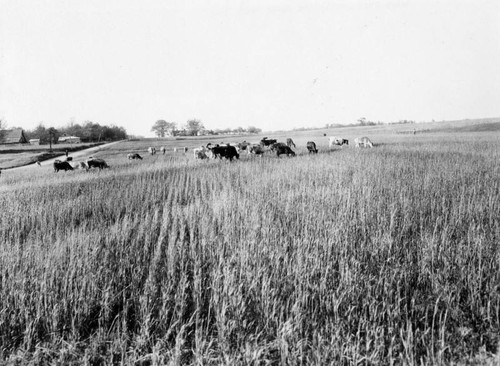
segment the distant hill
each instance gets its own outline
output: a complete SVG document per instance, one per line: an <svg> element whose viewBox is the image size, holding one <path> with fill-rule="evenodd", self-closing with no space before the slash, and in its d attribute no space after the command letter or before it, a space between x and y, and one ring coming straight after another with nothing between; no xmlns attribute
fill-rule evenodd
<svg viewBox="0 0 500 366"><path fill-rule="evenodd" d="M458 121L455 126L453 125L449 125L443 128L437 128L431 130L434 132L492 132L496 132L500 131L500 119L496 119L494 122L489 119L485 121L481 120L465 121Z"/></svg>
<svg viewBox="0 0 500 366"><path fill-rule="evenodd" d="M458 132L496 132L500 131L500 118L485 118L483 119L470 119L447 121L422 122L411 124L404 124L400 125L396 124L390 125L393 131L397 133L413 133L414 130L418 133L437 133L441 132L445 133Z"/></svg>

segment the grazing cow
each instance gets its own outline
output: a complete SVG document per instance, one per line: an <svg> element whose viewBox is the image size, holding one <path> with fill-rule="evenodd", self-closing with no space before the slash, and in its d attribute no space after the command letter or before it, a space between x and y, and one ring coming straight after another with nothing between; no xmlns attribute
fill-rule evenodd
<svg viewBox="0 0 500 366"><path fill-rule="evenodd" d="M264 151L263 147L259 144L254 144L247 147L248 154L260 155L262 157L265 151Z"/></svg>
<svg viewBox="0 0 500 366"><path fill-rule="evenodd" d="M373 144L369 138L365 137L361 137L359 138L355 138L354 143L355 143L355 147L368 147L372 148L373 146Z"/></svg>
<svg viewBox="0 0 500 366"><path fill-rule="evenodd" d="M206 159L208 158L207 153L206 155L207 149L203 146L193 149L193 154L195 159Z"/></svg>
<svg viewBox="0 0 500 366"><path fill-rule="evenodd" d="M183 150L184 154L185 153L188 151L188 147L184 147Z"/></svg>
<svg viewBox="0 0 500 366"><path fill-rule="evenodd" d="M291 148L293 146L295 149L296 147L296 146L292 139L291 138L287 138L286 141L286 145Z"/></svg>
<svg viewBox="0 0 500 366"><path fill-rule="evenodd" d="M272 146L274 147L274 149L276 152L278 157L281 155L285 154L288 156L295 156L295 152L291 150L291 149L289 146L285 145L280 145L276 144Z"/></svg>
<svg viewBox="0 0 500 366"><path fill-rule="evenodd" d="M60 170L64 170L65 171L69 170L73 170L73 167L66 161L55 160L53 164L54 168L54 171L57 172Z"/></svg>
<svg viewBox="0 0 500 366"><path fill-rule="evenodd" d="M282 147L286 147L287 145L285 143L281 142L277 142L275 143L270 146L270 150L273 151L277 151L278 148Z"/></svg>
<svg viewBox="0 0 500 366"><path fill-rule="evenodd" d="M88 168L86 169L94 168L98 168L101 170L105 168L109 168L109 167L106 162L102 159L92 158L94 159L87 160L87 163L86 161Z"/></svg>
<svg viewBox="0 0 500 366"><path fill-rule="evenodd" d="M154 147L150 147L149 146L148 151L150 154L151 155L157 154L156 153L156 148Z"/></svg>
<svg viewBox="0 0 500 366"><path fill-rule="evenodd" d="M308 141L306 146L309 153L318 153L318 150L316 146L315 142L311 141Z"/></svg>
<svg viewBox="0 0 500 366"><path fill-rule="evenodd" d="M251 144L245 141L238 143L237 147L241 150L247 150L247 146L248 148Z"/></svg>
<svg viewBox="0 0 500 366"><path fill-rule="evenodd" d="M163 145L160 149L161 152L164 156L166 152L166 149Z"/></svg>
<svg viewBox="0 0 500 366"><path fill-rule="evenodd" d="M235 158L239 159L239 155L235 147L233 146L222 146L216 145L214 146L210 143L205 147L212 152L214 158L221 158L219 159L225 158L230 160L231 161Z"/></svg>
<svg viewBox="0 0 500 366"><path fill-rule="evenodd" d="M133 160L137 159L139 160L143 160L143 158L137 153L129 153L127 156L129 160Z"/></svg>
<svg viewBox="0 0 500 366"><path fill-rule="evenodd" d="M337 145L342 147L344 145L348 145L348 141L349 140L334 136L330 136L332 137L329 137L329 145L330 149L333 145Z"/></svg>
<svg viewBox="0 0 500 366"><path fill-rule="evenodd" d="M266 137L265 137L261 139L260 144L260 145L264 147L269 146L270 146L276 143L278 141L275 139L269 139Z"/></svg>
<svg viewBox="0 0 500 366"><path fill-rule="evenodd" d="M195 157L197 159L202 159L200 160L207 159L208 159L208 157L205 151L197 151Z"/></svg>

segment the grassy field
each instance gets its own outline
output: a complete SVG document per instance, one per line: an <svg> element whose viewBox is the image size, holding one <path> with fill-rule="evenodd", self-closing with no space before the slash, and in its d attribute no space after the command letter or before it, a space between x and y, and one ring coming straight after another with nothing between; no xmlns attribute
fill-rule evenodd
<svg viewBox="0 0 500 366"><path fill-rule="evenodd" d="M280 139L292 136L298 146L296 158L267 155L261 158L242 155L240 161L195 161L190 153L173 153L173 147L196 147L208 140L134 141L120 143L98 153L112 168L101 172L55 172L48 166L2 172L0 185L0 360L14 364L199 364L320 364L497 364L500 335L500 140L497 132L398 134L383 128L336 130L344 137L371 136L375 149L336 148L329 151L324 130L275 135ZM144 155L144 161L127 161L127 152L143 152L152 145L168 147L167 155ZM317 155L306 154L305 142L314 139L320 151Z"/></svg>

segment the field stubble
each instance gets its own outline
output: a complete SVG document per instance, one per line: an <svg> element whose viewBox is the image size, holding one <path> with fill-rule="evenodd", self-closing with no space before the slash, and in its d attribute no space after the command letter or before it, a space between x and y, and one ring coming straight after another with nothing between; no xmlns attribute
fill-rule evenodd
<svg viewBox="0 0 500 366"><path fill-rule="evenodd" d="M311 156L303 154L295 158L244 158L236 163L195 161L174 156L157 157L137 164L116 157L111 171L91 174L76 171L65 174L42 172L39 180L27 181L25 172L4 179L0 201L0 359L60 362L243 364L255 363L312 364L344 363L387 364L391 362L409 364L455 362L498 351L500 324L500 258L498 244L500 235L499 144L485 138L481 141L436 143L421 140L409 145L389 144L368 150L343 149Z"/></svg>

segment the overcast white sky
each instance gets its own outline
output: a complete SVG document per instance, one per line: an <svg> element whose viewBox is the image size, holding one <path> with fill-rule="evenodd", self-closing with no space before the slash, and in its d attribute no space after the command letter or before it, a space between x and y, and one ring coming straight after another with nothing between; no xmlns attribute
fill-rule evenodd
<svg viewBox="0 0 500 366"><path fill-rule="evenodd" d="M361 117L376 121L450 119L500 117L500 1L368 0L349 1L245 0L212 1L48 0L0 0L0 115L10 127L19 126L30 129L42 121L47 126L63 126L71 120L82 122L86 120L123 126L132 134L151 135L150 128L158 118L183 124L190 118L200 119L207 128L244 127L251 125L267 130L354 122Z"/></svg>

